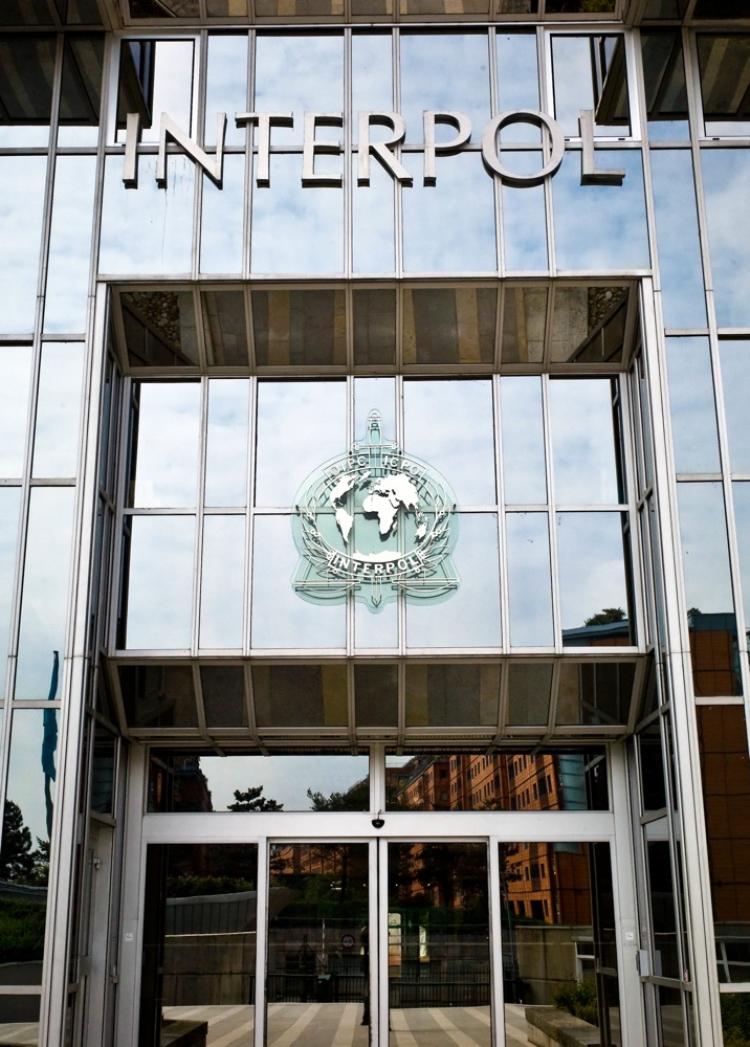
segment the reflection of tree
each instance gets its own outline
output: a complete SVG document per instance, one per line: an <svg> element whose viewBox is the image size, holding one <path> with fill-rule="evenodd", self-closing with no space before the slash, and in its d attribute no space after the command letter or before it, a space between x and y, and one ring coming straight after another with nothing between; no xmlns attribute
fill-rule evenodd
<svg viewBox="0 0 750 1047"><path fill-rule="evenodd" d="M32 852L32 838L30 830L24 823L21 808L11 800L7 800L5 806L0 854L0 880L35 886L46 886L48 881L49 863L49 843L37 837L37 849Z"/></svg>
<svg viewBox="0 0 750 1047"><path fill-rule="evenodd" d="M584 626L592 626L609 624L626 621L626 614L623 608L618 607L614 608L604 608L589 618L585 619Z"/></svg>
<svg viewBox="0 0 750 1047"><path fill-rule="evenodd" d="M234 790L235 802L228 805L228 810L235 812L251 813L283 810L283 804L273 799L262 796L264 786L249 787L245 790Z"/></svg>
<svg viewBox="0 0 750 1047"><path fill-rule="evenodd" d="M345 792L333 792L327 796L320 792L316 792L308 788L307 795L310 801L311 810L318 811L365 811L369 805L369 779L366 778L356 783Z"/></svg>
<svg viewBox="0 0 750 1047"><path fill-rule="evenodd" d="M46 907L46 887L49 869L49 843L38 838L36 850L32 850L32 834L24 823L21 808L11 800L6 800L3 823L2 844L0 851L0 880L24 888L17 897L10 895L10 888L0 896L0 964L25 962L41 960L43 954Z"/></svg>

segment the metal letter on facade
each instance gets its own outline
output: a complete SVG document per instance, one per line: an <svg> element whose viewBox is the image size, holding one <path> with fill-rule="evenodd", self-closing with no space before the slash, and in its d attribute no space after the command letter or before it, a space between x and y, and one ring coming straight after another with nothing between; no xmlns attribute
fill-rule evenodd
<svg viewBox="0 0 750 1047"><path fill-rule="evenodd" d="M226 113L218 113L216 124L216 152L214 160L184 132L167 113L161 113L159 148L157 163L156 182L161 187L166 189L167 181L166 146L168 137L178 143L186 153L203 169L219 188L222 188L225 139L226 129Z"/></svg>
<svg viewBox="0 0 750 1047"><path fill-rule="evenodd" d="M313 186L342 187L344 177L340 174L315 174L315 155L340 155L342 147L340 142L324 142L316 140L316 131L319 126L334 127L343 127L343 113L322 113L306 112L304 118L303 163L302 187Z"/></svg>
<svg viewBox="0 0 750 1047"><path fill-rule="evenodd" d="M604 185L621 186L627 172L620 170L597 170L595 166L594 139L594 110L580 110L579 125L582 145L581 185Z"/></svg>
<svg viewBox="0 0 750 1047"><path fill-rule="evenodd" d="M455 111L438 112L434 111L423 111L424 144L423 185L428 186L436 186L436 166L435 161L436 155L453 155L469 142L471 135L471 123L468 117L463 113ZM437 143L435 139L435 127L437 123L450 125L457 130L456 136L446 142Z"/></svg>
<svg viewBox="0 0 750 1047"><path fill-rule="evenodd" d="M293 128L294 124L293 113L280 114L247 112L235 114L235 122L238 127L247 124L258 127L258 153L256 171L256 186L261 187L270 187L270 130L272 126Z"/></svg>
<svg viewBox="0 0 750 1047"><path fill-rule="evenodd" d="M381 433L382 420L378 411L369 412L367 437L353 444L349 452L326 463L305 481L296 499L292 533L300 558L293 585L301 597L314 603L342 601L349 592L375 613L403 592L410 600L433 601L448 597L460 585L451 557L457 538L456 499L447 481L427 464L402 452L396 442L383 440Z"/></svg>
<svg viewBox="0 0 750 1047"><path fill-rule="evenodd" d="M482 140L482 157L488 169L498 175L504 184L515 187L530 187L541 185L547 177L554 175L561 165L564 156L565 144L564 136L560 125L546 113L534 110L514 110L499 114L491 119L486 126ZM546 127L549 133L551 142L551 155L546 164L536 174L524 175L510 170L504 167L499 157L497 138L502 128L515 123L530 123L541 128Z"/></svg>
<svg viewBox="0 0 750 1047"><path fill-rule="evenodd" d="M358 158L358 186L370 186L370 154L375 155L383 166L400 184L413 186L413 178L409 171L402 165L390 148L402 142L405 137L405 124L401 115L393 112L370 112L364 111L359 113L358 136L359 153ZM370 142L370 126L385 126L391 128L393 134L384 142Z"/></svg>

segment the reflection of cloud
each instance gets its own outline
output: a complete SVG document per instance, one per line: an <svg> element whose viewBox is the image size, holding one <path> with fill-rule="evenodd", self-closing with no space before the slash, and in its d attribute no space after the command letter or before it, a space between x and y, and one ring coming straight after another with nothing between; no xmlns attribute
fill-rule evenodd
<svg viewBox="0 0 750 1047"><path fill-rule="evenodd" d="M244 583L245 515L226 516L208 515L204 521L200 624L200 647L218 649L241 648L243 644L242 633Z"/></svg>
<svg viewBox="0 0 750 1047"><path fill-rule="evenodd" d="M740 327L750 325L750 298L747 293L748 279L750 272L750 207L747 189L750 179L750 157L747 150L723 149L701 150L713 282L719 326Z"/></svg>
<svg viewBox="0 0 750 1047"><path fill-rule="evenodd" d="M96 156L60 156L56 163L49 260L45 302L44 329L46 333L75 333L85 331L90 262L96 163Z"/></svg>
<svg viewBox="0 0 750 1047"><path fill-rule="evenodd" d="M160 40L155 43L153 101L153 124L142 128L142 141L147 142L158 141L161 115L165 111L182 127L189 131L191 120L193 73L193 41L179 40Z"/></svg>
<svg viewBox="0 0 750 1047"><path fill-rule="evenodd" d="M628 610L623 551L623 539L620 516L616 513L558 513L557 518L557 537L559 557L560 607L562 630L582 627L587 619L607 607L619 607Z"/></svg>
<svg viewBox="0 0 750 1047"><path fill-rule="evenodd" d="M368 758L364 756L345 756L328 754L324 756L280 755L256 756L200 757L200 768L207 777L214 811L225 810L234 800L233 791L263 784L263 796L283 804L285 811L311 810L307 789L329 795L333 792L344 792L368 776Z"/></svg>
<svg viewBox="0 0 750 1047"><path fill-rule="evenodd" d="M191 643L193 570L195 523L195 516L140 516L133 519L128 596L127 647L131 649L188 649Z"/></svg>
<svg viewBox="0 0 750 1047"><path fill-rule="evenodd" d="M39 258L43 213L45 180L47 161L46 156L3 156L0 160L0 241L5 247L0 264L0 301L3 305L0 320L0 331L5 334L32 333L34 328Z"/></svg>
<svg viewBox="0 0 750 1047"><path fill-rule="evenodd" d="M553 631L551 597L551 575L547 513L529 514L508 513L506 518L511 646L539 646L552 645L554 641Z"/></svg>
<svg viewBox="0 0 750 1047"><path fill-rule="evenodd" d="M243 215L245 192L244 178L245 170L244 157L239 155L227 155L224 160L224 167L222 189L217 188L208 176L203 176L203 193L201 227L200 272L218 274L241 273L243 268Z"/></svg>
<svg viewBox="0 0 750 1047"><path fill-rule="evenodd" d="M272 143L278 145L303 141L303 113L310 108L310 100L315 99L316 112L343 112L343 82L344 38L342 33L277 35L259 33L256 42L255 69L255 111L279 113L294 112L294 129L276 128L272 129ZM335 135L335 129L329 129L329 135ZM295 163L301 163L301 157L295 157Z"/></svg>
<svg viewBox="0 0 750 1047"><path fill-rule="evenodd" d="M506 503L525 504L542 503L546 501L546 481L541 389L541 380L537 377L516 377L504 376L501 380L501 404L500 409L503 445L503 473Z"/></svg>
<svg viewBox="0 0 750 1047"><path fill-rule="evenodd" d="M47 342L43 345L38 398L34 448L33 473L35 477L72 477L76 474L84 357L84 343Z"/></svg>
<svg viewBox="0 0 750 1047"><path fill-rule="evenodd" d="M721 482L709 483L682 483L678 485L678 495L687 607L696 608L703 613L732 613L734 609L729 570L726 524Z"/></svg>
<svg viewBox="0 0 750 1047"><path fill-rule="evenodd" d="M614 447L610 381L594 378L579 380L557 380L549 382L549 405L551 438L554 466L555 497L558 504L615 504L619 501L617 489L617 474Z"/></svg>
<svg viewBox="0 0 750 1047"><path fill-rule="evenodd" d="M566 135L575 136L579 134L578 118L581 109L594 109L590 40L588 36L561 35L554 36L552 44L554 72L554 98L556 119L561 124Z"/></svg>
<svg viewBox="0 0 750 1047"><path fill-rule="evenodd" d="M706 313L691 154L689 150L651 150L651 162L664 320L665 326L669 328L703 327L706 323Z"/></svg>
<svg viewBox="0 0 750 1047"><path fill-rule="evenodd" d="M733 473L750 473L750 417L747 407L750 397L750 340L722 340L720 344L721 369L731 466Z"/></svg>
<svg viewBox="0 0 750 1047"><path fill-rule="evenodd" d="M736 482L732 485L736 526L738 535L738 546L746 628L750 628L750 483L744 482Z"/></svg>
<svg viewBox="0 0 750 1047"><path fill-rule="evenodd" d="M138 420L138 440L134 505L141 507L195 507L197 496L198 451L200 423L200 406L201 390L198 382L177 383L143 383L140 387L140 402Z"/></svg>
<svg viewBox="0 0 750 1047"><path fill-rule="evenodd" d="M20 478L23 472L23 461L26 435L27 417L31 374L32 352L30 347L2 346L0 350L0 478Z"/></svg>
<svg viewBox="0 0 750 1047"><path fill-rule="evenodd" d="M516 188L502 186L502 213L506 270L511 271L521 271L548 270L548 262L544 186ZM533 174L542 168L544 162L541 152L510 152L505 151L502 158L505 165L516 173Z"/></svg>
<svg viewBox="0 0 750 1047"><path fill-rule="evenodd" d="M677 472L719 472L718 440L708 339L704 337L667 339L667 352L671 422Z"/></svg>
<svg viewBox="0 0 750 1047"><path fill-rule="evenodd" d="M626 176L621 186L580 186L580 151L567 151L561 168L552 179L554 212L556 262L559 269L584 271L641 269L650 267L641 154L639 150L601 150L596 153L597 162L602 168L626 171Z"/></svg>
<svg viewBox="0 0 750 1047"><path fill-rule="evenodd" d="M16 683L16 698L43 699L48 697L53 653L55 649L61 653L61 678L63 665L62 658L65 648L65 631L75 490L71 488L43 487L32 490L28 530ZM62 678L58 690L62 694Z"/></svg>
<svg viewBox="0 0 750 1047"><path fill-rule="evenodd" d="M244 145L247 131L244 127L236 127L233 114L246 111L247 94L248 33L239 35L210 34L208 41L208 51L206 85L206 131L205 140L207 144L215 144L216 113L223 112L227 114L226 143Z"/></svg>
<svg viewBox="0 0 750 1047"><path fill-rule="evenodd" d="M356 181L358 154L352 156L352 222L353 266L354 272L389 273L394 272L395 256L394 209L395 205L394 180L373 157L370 164L370 185L359 187Z"/></svg>
<svg viewBox="0 0 750 1047"><path fill-rule="evenodd" d="M13 603L13 584L16 565L21 498L21 488L0 488L0 697L5 697L5 676L8 647L10 622Z"/></svg>
<svg viewBox="0 0 750 1047"><path fill-rule="evenodd" d="M390 33L358 33L351 36L352 62L352 108L354 115L361 111L391 111L393 107L392 70L392 38ZM358 129L355 115L352 130L352 138L355 142Z"/></svg>
<svg viewBox="0 0 750 1047"><path fill-rule="evenodd" d="M209 381L205 501L207 506L218 507L240 507L246 505L249 379L213 379Z"/></svg>
<svg viewBox="0 0 750 1047"><path fill-rule="evenodd" d="M37 839L48 840L47 830L44 776L41 761L41 754L44 732L42 710L24 710L16 712L13 719L10 763L7 796L20 807L25 825L31 830L33 849L37 848ZM52 794L54 798L55 786L52 782ZM46 692L42 697L48 697Z"/></svg>
<svg viewBox="0 0 750 1047"><path fill-rule="evenodd" d="M472 139L475 143L481 140L482 131L490 112L488 39L483 33L427 33L402 30L400 41L401 65L401 111L406 123L406 140L410 143L421 143L423 139L423 110L458 111L469 116L472 126ZM456 131L447 127L439 127L436 132L439 141L454 137Z"/></svg>

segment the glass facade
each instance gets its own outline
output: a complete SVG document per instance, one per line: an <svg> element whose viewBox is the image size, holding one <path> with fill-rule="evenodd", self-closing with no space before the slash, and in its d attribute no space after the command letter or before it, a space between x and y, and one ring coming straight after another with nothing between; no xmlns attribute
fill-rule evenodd
<svg viewBox="0 0 750 1047"><path fill-rule="evenodd" d="M6 0L0 12L0 914L0 1044L425 1047L577 1042L653 1047L750 1044L748 729L750 721L750 479L744 410L749 379L750 6L687 0Z"/></svg>

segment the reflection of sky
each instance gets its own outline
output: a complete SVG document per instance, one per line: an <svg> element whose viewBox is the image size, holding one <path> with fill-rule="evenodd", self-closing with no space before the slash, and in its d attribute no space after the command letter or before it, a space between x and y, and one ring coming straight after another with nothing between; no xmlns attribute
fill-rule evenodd
<svg viewBox="0 0 750 1047"><path fill-rule="evenodd" d="M304 112L309 109L313 98L316 112L343 112L344 34L317 34L301 33L278 35L259 33L256 42L255 70L256 74L255 95L255 112L294 113L294 128L272 128L271 141L275 145L302 141ZM343 131L327 128L327 136L333 140ZM296 157L295 163L301 163L301 157Z"/></svg>
<svg viewBox="0 0 750 1047"><path fill-rule="evenodd" d="M204 648L228 649L242 647L242 631L244 580L245 516L241 515L227 516L211 515L204 518L204 527L200 622L200 646Z"/></svg>
<svg viewBox="0 0 750 1047"><path fill-rule="evenodd" d="M651 163L658 248L665 327L672 328L704 327L706 323L706 313L691 154L689 150L651 150Z"/></svg>
<svg viewBox="0 0 750 1047"><path fill-rule="evenodd" d="M536 43L536 33L497 33L497 49L499 112L522 109L539 110L539 98ZM502 136L502 141L540 142L540 130L528 124L517 124L506 129Z"/></svg>
<svg viewBox="0 0 750 1047"><path fill-rule="evenodd" d="M708 339L703 337L687 338L667 338L667 354L672 431L677 473L719 472L718 440Z"/></svg>
<svg viewBox="0 0 750 1047"><path fill-rule="evenodd" d="M682 483L678 485L678 495L687 607L706 613L733 613L725 515L721 482L708 483Z"/></svg>
<svg viewBox="0 0 750 1047"><path fill-rule="evenodd" d="M628 612L623 554L623 542L620 515L615 513L559 513L557 517L557 539L559 555L559 582L562 630L584 626L585 621L605 608L619 607Z"/></svg>
<svg viewBox="0 0 750 1047"><path fill-rule="evenodd" d="M193 507L196 503L200 417L200 385L196 382L182 383L143 383L140 387L140 406L138 420L138 438L134 505L141 507Z"/></svg>
<svg viewBox="0 0 750 1047"><path fill-rule="evenodd" d="M257 756L200 757L200 768L207 778L214 812L224 810L234 801L234 791L262 785L264 798L282 803L286 811L311 810L307 789L329 795L333 792L345 792L368 776L368 758L364 756L345 756L328 754L324 756L281 755Z"/></svg>
<svg viewBox="0 0 750 1047"><path fill-rule="evenodd" d="M43 738L43 710L25 710L14 714L7 796L21 808L24 824L31 830L33 849L38 846L37 839L47 840L46 808L41 757ZM55 786L52 782L51 793L55 797ZM47 691L39 697L47 697Z"/></svg>
<svg viewBox="0 0 750 1047"><path fill-rule="evenodd" d="M32 351L30 347L1 346L0 351L0 478L18 478L22 475L31 373Z"/></svg>
<svg viewBox="0 0 750 1047"><path fill-rule="evenodd" d="M59 650L61 658L61 676L64 651L66 613L75 490L71 488L44 487L32 489L28 529L16 685L16 697L34 699L47 698L54 650Z"/></svg>
<svg viewBox="0 0 750 1047"><path fill-rule="evenodd" d="M33 477L72 477L76 474L84 357L84 343L47 342L43 345L36 422L33 468Z"/></svg>
<svg viewBox="0 0 750 1047"><path fill-rule="evenodd" d="M406 122L406 141L410 143L423 143L423 110L464 112L469 118L472 126L472 141L479 142L490 112L488 39L485 33L425 33L402 30L400 40L401 78L401 112ZM455 138L455 129L439 125L436 129L437 141Z"/></svg>
<svg viewBox="0 0 750 1047"><path fill-rule="evenodd" d="M190 129L192 101L193 69L193 42L182 40L158 40L155 45L153 103L153 125L143 127L141 139L145 142L158 141L161 113L166 112L186 131Z"/></svg>
<svg viewBox="0 0 750 1047"><path fill-rule="evenodd" d="M270 157L270 186L254 188L251 251L251 265L254 273L283 274L340 273L343 269L343 189L321 186L302 187L302 154L275 154ZM315 165L316 174L341 174L343 162L342 155L316 156Z"/></svg>
<svg viewBox="0 0 750 1047"><path fill-rule="evenodd" d="M404 236L404 269L409 272L487 272L496 270L493 182L484 169L480 154L463 152L452 156L438 157L436 161L437 183L432 187L422 186L423 157L421 153L404 155L403 162L414 178L414 186L402 188Z"/></svg>
<svg viewBox="0 0 750 1047"><path fill-rule="evenodd" d="M157 274L189 273L191 268L194 183L195 166L185 155L167 157L167 190L158 187L155 180L157 156L142 155L139 159L138 189L125 189L122 180L123 156L110 156L106 158L103 202L102 207L100 272L111 274Z"/></svg>
<svg viewBox="0 0 750 1047"><path fill-rule="evenodd" d="M548 266L545 195L544 186L516 188L502 185L503 224L505 263L507 271L546 271ZM541 152L512 152L504 151L501 162L512 172L522 174L535 174L545 165Z"/></svg>
<svg viewBox="0 0 750 1047"><path fill-rule="evenodd" d="M328 604L314 604L306 601L293 590L293 579L299 559L292 535L291 516L255 516L253 593L252 612L252 643L255 648L343 648L345 644L345 603L339 602Z"/></svg>
<svg viewBox="0 0 750 1047"><path fill-rule="evenodd" d="M578 117L581 110L595 110L593 84L592 45L596 46L601 37L562 35L553 36L552 49L554 84L555 114L566 135L576 137L579 133ZM620 136L630 133L625 125L612 127L601 126L597 123L595 133L601 135ZM614 37L603 38L612 41Z"/></svg>
<svg viewBox="0 0 750 1047"><path fill-rule="evenodd" d="M479 514L461 513L457 519L458 539L452 558L459 580L459 587L443 601L430 603L412 601L407 604L407 642L410 647L500 647L500 616L497 517L495 513Z"/></svg>
<svg viewBox="0 0 750 1047"><path fill-rule="evenodd" d="M311 473L330 458L347 453L348 447L346 428L346 385L342 382L260 382L258 388L256 486L256 504L262 506L291 507L302 483Z"/></svg>
<svg viewBox="0 0 750 1047"><path fill-rule="evenodd" d="M557 266L562 269L595 272L600 269L621 271L630 269L649 268L649 258L641 154L639 150L597 150L595 164L603 169L622 170L627 173L621 186L580 186L581 152L567 151L561 168L552 179Z"/></svg>
<svg viewBox="0 0 750 1047"><path fill-rule="evenodd" d="M85 330L90 261L96 164L95 156L59 156L55 170L55 181L44 319L45 333L81 332Z"/></svg>
<svg viewBox="0 0 750 1047"><path fill-rule="evenodd" d="M236 507L246 504L249 379L215 379L209 381L205 500L207 506L222 507Z"/></svg>
<svg viewBox="0 0 750 1047"><path fill-rule="evenodd" d="M394 179L373 156L370 163L370 186L357 186L357 172L358 156L355 152L352 158L352 210L353 268L355 272L390 273L395 269L395 204Z"/></svg>
<svg viewBox="0 0 750 1047"><path fill-rule="evenodd" d="M14 575L16 566L19 516L21 490L20 488L0 488L0 697L5 697L5 676L12 605Z"/></svg>
<svg viewBox="0 0 750 1047"><path fill-rule="evenodd" d="M354 379L354 432L355 440L366 438L368 427L368 416L372 410L377 410L381 416L381 438L385 441L396 441L396 420L395 416L396 392L395 380L390 377L361 377Z"/></svg>
<svg viewBox="0 0 750 1047"><path fill-rule="evenodd" d="M243 266L243 216L245 189L245 161L242 155L226 155L224 161L222 188L218 189L209 177L203 175L203 193L201 227L200 269L204 273L241 273Z"/></svg>
<svg viewBox="0 0 750 1047"><path fill-rule="evenodd" d="M501 380L501 416L503 451L503 476L505 488L505 499L507 503L532 504L546 501L546 483L541 391L541 380L537 377L518 377L504 376Z"/></svg>
<svg viewBox="0 0 750 1047"><path fill-rule="evenodd" d="M508 558L509 602L511 645L517 647L550 645L554 643L551 600L551 575L547 513L526 514L508 513L506 519Z"/></svg>
<svg viewBox="0 0 750 1047"><path fill-rule="evenodd" d="M727 426L731 468L733 473L750 473L750 415L747 410L750 399L750 340L722 340L719 344L725 412Z"/></svg>
<svg viewBox="0 0 750 1047"><path fill-rule="evenodd" d="M394 110L392 79L391 32L384 33L354 33L351 38L352 60L352 109L354 114L363 111L388 112ZM351 130L352 140L356 142L358 133L357 118L355 114Z"/></svg>
<svg viewBox="0 0 750 1047"><path fill-rule="evenodd" d="M460 507L495 504L494 447L491 382L482 379L463 381L405 381L404 387L405 440L404 450L425 461L443 475L452 488ZM466 424L466 419L471 419L471 427Z"/></svg>
<svg viewBox="0 0 750 1047"><path fill-rule="evenodd" d="M214 146L216 137L216 113L223 112L227 114L226 145L245 143L246 127L237 127L234 118L235 113L246 111L247 95L248 33L238 35L210 34L208 40L205 143Z"/></svg>
<svg viewBox="0 0 750 1047"><path fill-rule="evenodd" d="M141 516L133 518L133 533L131 545L128 590L127 647L133 649L183 649L191 646L193 569L195 516Z"/></svg>
<svg viewBox="0 0 750 1047"><path fill-rule="evenodd" d="M746 628L750 626L750 483L744 482L736 482L732 485L735 519L737 531L741 579Z"/></svg>
<svg viewBox="0 0 750 1047"><path fill-rule="evenodd" d="M556 380L549 383L549 403L551 438L554 467L555 498L559 504L614 504L618 503L617 478L614 447L610 381L593 378L581 380Z"/></svg>
<svg viewBox="0 0 750 1047"><path fill-rule="evenodd" d="M0 243L6 246L0 261L0 301L2 305L0 328L6 334L31 333L34 327L39 257L42 227L45 179L47 160L45 156L3 156L0 160ZM7 250L7 245L12 245L12 250Z"/></svg>
<svg viewBox="0 0 750 1047"><path fill-rule="evenodd" d="M712 270L718 326L738 327L750 325L750 297L747 292L750 269L750 200L747 189L750 179L750 150L712 149L701 151L705 201L707 216Z"/></svg>

